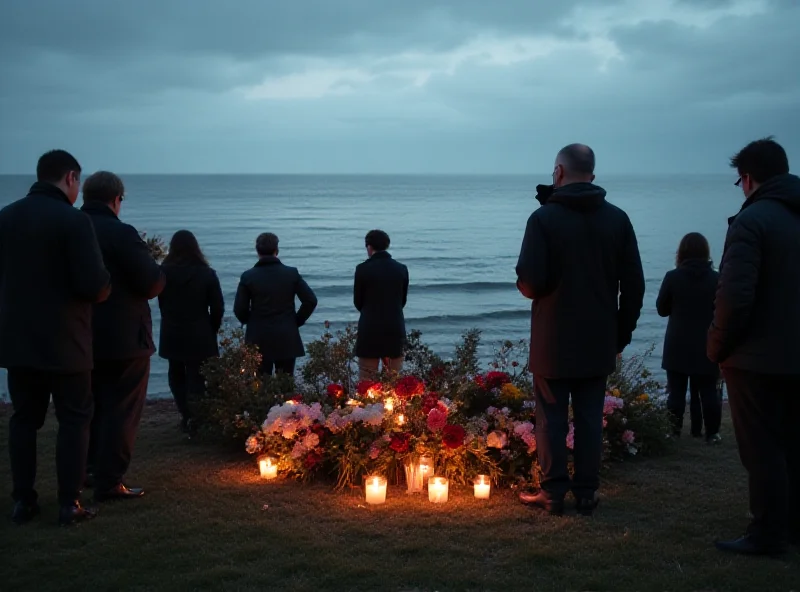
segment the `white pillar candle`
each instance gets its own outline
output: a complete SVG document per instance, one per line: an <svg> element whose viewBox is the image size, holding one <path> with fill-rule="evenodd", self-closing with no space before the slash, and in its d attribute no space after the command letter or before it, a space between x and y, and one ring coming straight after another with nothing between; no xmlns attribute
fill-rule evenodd
<svg viewBox="0 0 800 592"><path fill-rule="evenodd" d="M433 503L444 503L448 501L448 479L441 477L431 477L428 482L429 501Z"/></svg>
<svg viewBox="0 0 800 592"><path fill-rule="evenodd" d="M433 470L433 462L431 458L426 456L422 456L419 460L420 471L423 477L427 477Z"/></svg>
<svg viewBox="0 0 800 592"><path fill-rule="evenodd" d="M261 478L269 480L277 477L277 470L278 468L276 459L271 457L263 456L258 459L260 474Z"/></svg>
<svg viewBox="0 0 800 592"><path fill-rule="evenodd" d="M387 488L387 482L386 478L379 476L371 476L366 479L365 491L366 499L366 503L375 505L385 503Z"/></svg>
<svg viewBox="0 0 800 592"><path fill-rule="evenodd" d="M489 499L490 495L490 490L491 486L489 477L485 475L479 475L474 482L474 497L477 499Z"/></svg>

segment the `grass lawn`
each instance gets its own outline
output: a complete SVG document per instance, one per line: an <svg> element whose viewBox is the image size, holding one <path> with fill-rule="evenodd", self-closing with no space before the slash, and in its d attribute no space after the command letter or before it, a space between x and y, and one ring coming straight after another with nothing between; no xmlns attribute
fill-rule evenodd
<svg viewBox="0 0 800 592"><path fill-rule="evenodd" d="M729 421L725 420L722 446L712 448L686 436L669 456L616 466L604 476L601 507L593 519L547 517L519 505L511 491L494 492L490 502L476 502L468 489L451 489L451 502L436 506L419 496L407 496L401 487L390 488L386 505L366 508L361 493L333 494L328 486L259 481L254 459L181 438L171 406L162 404L147 406L129 482L149 489L145 499L104 505L97 520L72 529L58 529L56 522L54 451L56 421L51 417L40 435L39 491L44 515L30 526L14 527L7 521L0 523L0 590L93 590L720 590L800 590L800 555L793 553L784 560L740 558L721 554L710 544L715 537L737 535L747 523L746 480L738 460ZM0 499L10 500L10 478L7 454L0 455ZM7 441L8 408L0 409L0 439Z"/></svg>

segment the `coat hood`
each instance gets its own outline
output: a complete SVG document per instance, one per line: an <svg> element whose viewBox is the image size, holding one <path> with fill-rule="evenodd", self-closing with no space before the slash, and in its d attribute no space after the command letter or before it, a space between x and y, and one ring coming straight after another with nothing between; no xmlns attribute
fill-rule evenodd
<svg viewBox="0 0 800 592"><path fill-rule="evenodd" d="M788 174L779 175L765 182L746 200L741 209L740 212L758 201L769 200L778 201L784 204L788 208L795 212L800 213L800 177L787 173ZM736 216L729 219L731 224Z"/></svg>
<svg viewBox="0 0 800 592"><path fill-rule="evenodd" d="M678 269L692 277L702 277L714 269L711 261L700 259L689 259L682 262L678 268Z"/></svg>
<svg viewBox="0 0 800 592"><path fill-rule="evenodd" d="M602 188L591 183L572 183L555 189L547 201L546 204L556 203L573 210L585 211L589 211L597 209L605 203L606 191Z"/></svg>

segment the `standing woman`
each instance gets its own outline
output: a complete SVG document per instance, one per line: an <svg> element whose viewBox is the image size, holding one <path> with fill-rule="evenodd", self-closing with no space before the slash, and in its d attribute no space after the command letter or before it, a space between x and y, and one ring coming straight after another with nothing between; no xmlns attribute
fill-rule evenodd
<svg viewBox="0 0 800 592"><path fill-rule="evenodd" d="M667 371L667 381L669 394L668 407L673 416L674 434L680 436L685 412L687 386L690 387L693 401L699 399L699 404L691 404L692 435L699 437L704 423L707 443L716 443L720 441L721 403L717 395L716 386L719 374L718 365L710 361L706 354L707 333L713 319L715 294L719 275L713 268L708 241L700 233L689 233L681 240L676 257L676 268L666 273L657 300L657 309L660 316L669 318L663 351L662 368ZM702 408L702 420L698 415Z"/></svg>
<svg viewBox="0 0 800 592"><path fill-rule="evenodd" d="M166 287L159 296L159 305L161 313L161 326L159 348L159 356L168 360L168 382L177 407L182 417L181 427L187 433L191 431L190 398L204 394L205 384L200 369L207 359L219 355L217 335L222 323L224 308L223 294L217 274L209 265L199 246L196 237L189 230L178 230L171 239L168 253L162 265L166 280Z"/></svg>

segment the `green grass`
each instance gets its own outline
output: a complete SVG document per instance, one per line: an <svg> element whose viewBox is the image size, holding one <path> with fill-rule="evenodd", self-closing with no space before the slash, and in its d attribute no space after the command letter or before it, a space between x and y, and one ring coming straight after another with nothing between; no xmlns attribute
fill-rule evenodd
<svg viewBox="0 0 800 592"><path fill-rule="evenodd" d="M451 490L451 502L438 506L391 486L385 506L366 507L361 493L333 494L328 486L259 481L253 459L180 437L171 406L157 405L147 407L129 482L149 489L144 500L103 505L98 520L69 530L56 527L54 447L56 424L52 417L41 432L39 482L43 516L30 526L14 527L7 521L0 524L0 589L5 590L360 590L800 590L800 558L795 552L784 560L741 558L718 553L711 544L714 538L739 534L747 522L746 481L726 418L722 445L714 448L685 437L667 457L615 465L604 478L601 507L594 518L549 518L519 505L511 491L494 491L490 502L476 502L468 489ZM10 478L7 454L1 455L1 499L10 499ZM0 437L6 442L8 409L0 410Z"/></svg>

